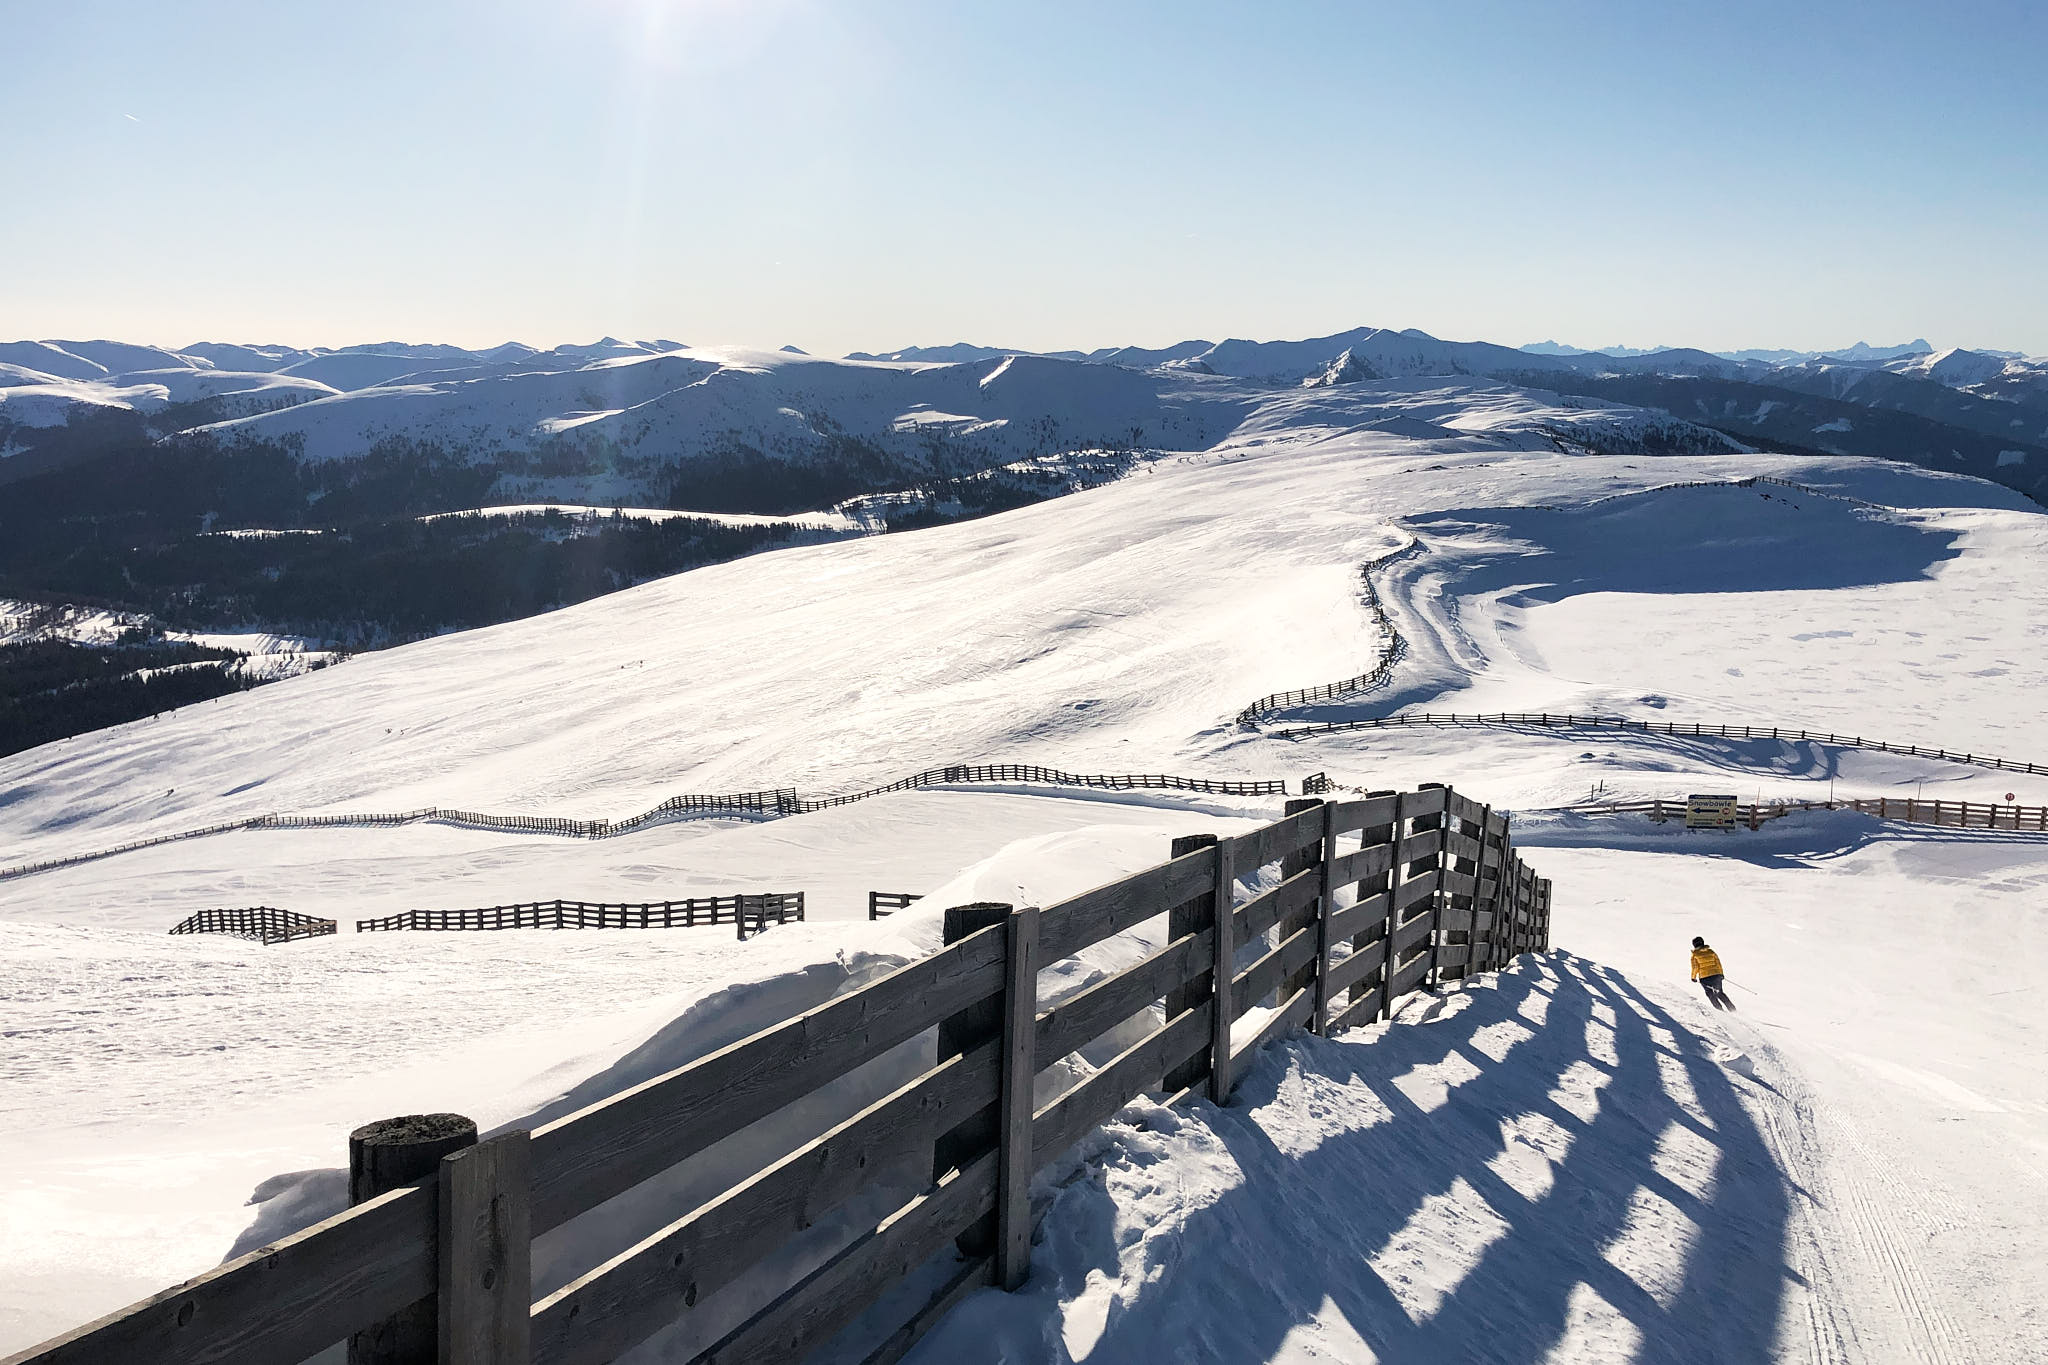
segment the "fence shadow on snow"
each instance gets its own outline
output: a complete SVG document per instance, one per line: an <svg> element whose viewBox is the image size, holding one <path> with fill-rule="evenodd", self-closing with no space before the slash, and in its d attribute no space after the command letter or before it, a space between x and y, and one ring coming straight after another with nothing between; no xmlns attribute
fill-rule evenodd
<svg viewBox="0 0 2048 1365"><path fill-rule="evenodd" d="M1771 1359L1790 1269L1783 1257L1794 1187L1787 1183L1731 1075L1694 1046L1688 1028L1617 975L1561 955L1520 961L1488 983L1468 983L1445 1016L1419 1028L1398 1023L1372 1035L1296 1036L1250 1071L1230 1108L1205 1112L1242 1174L1242 1183L1190 1214L1172 1241L1187 1254L1150 1267L1134 1300L1111 1306L1099 1339L1075 1354L1092 1360L1257 1362L1276 1358L1288 1333L1313 1327L1335 1347L1347 1325L1384 1361L1541 1362L1585 1318L1638 1341L1629 1359L1709 1363ZM1413 1222L1430 1223L1443 1209L1425 1207L1463 1181L1462 1203L1481 1197L1505 1226L1479 1251L1481 1221L1454 1220L1449 1236L1477 1253L1434 1305L1390 1263L1392 1283L1373 1267ZM1338 1086L1368 1088L1391 1116L1334 1133L1305 1155L1281 1151L1257 1120L1262 1106L1297 1107L1319 1090L1333 1099ZM992 1305L1006 1331L990 1334L991 1317L971 1312L931 1333L915 1361L984 1361L1044 1330L1044 1299ZM1639 1200L1665 1200L1698 1230L1689 1243L1661 1232L1644 1249L1661 1270L1646 1287L1607 1259L1602 1250L1629 1235ZM1096 1189L1069 1195L1091 1215L1061 1228L1063 1238L1099 1248L1099 1268L1115 1282L1119 1272L1115 1209ZM1549 1183L1496 1173L1527 1139L1506 1129L1515 1122L1563 1136ZM1399 1084L1406 1073L1463 1055L1475 1072L1432 1109L1417 1103ZM1661 1146L1673 1142L1712 1162L1698 1196L1669 1178ZM1597 1110L1558 1101L1573 1072L1597 1086ZM1084 1286L1067 1284L1045 1290L1070 1298Z"/></svg>

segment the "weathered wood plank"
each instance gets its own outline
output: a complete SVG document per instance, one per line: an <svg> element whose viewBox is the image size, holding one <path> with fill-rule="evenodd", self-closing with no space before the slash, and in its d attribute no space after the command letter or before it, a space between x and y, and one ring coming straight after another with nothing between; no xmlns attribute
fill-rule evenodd
<svg viewBox="0 0 2048 1365"><path fill-rule="evenodd" d="M1376 1022L1381 1004L1379 996L1375 993L1368 993L1360 999L1350 1003L1328 1024L1328 1036L1335 1036L1346 1029Z"/></svg>
<svg viewBox="0 0 2048 1365"><path fill-rule="evenodd" d="M1233 910L1233 940L1241 945L1314 902L1320 887L1320 868L1317 864L1297 873Z"/></svg>
<svg viewBox="0 0 2048 1365"><path fill-rule="evenodd" d="M1329 902L1327 877L1329 856L1335 846L1328 832L1330 813L1321 797L1288 801L1286 808L1289 812L1314 810L1322 817L1316 843L1287 856L1279 865L1283 879L1294 873L1314 873L1314 892L1299 911L1291 913L1282 912L1276 921L1275 940L1286 940L1298 927L1321 924ZM1312 955L1305 963L1285 978L1279 994L1288 995L1299 989L1313 988L1318 977L1316 956ZM1322 942L1320 928L1317 942Z"/></svg>
<svg viewBox="0 0 2048 1365"><path fill-rule="evenodd" d="M895 1365L920 1338L969 1295L992 1282L994 1271L994 1257L979 1257L967 1260L923 1306L863 1358L861 1365Z"/></svg>
<svg viewBox="0 0 2048 1365"><path fill-rule="evenodd" d="M1214 927L1214 952L1211 987L1213 1004L1209 1087L1211 1099L1220 1106L1226 1104L1234 1081L1231 1065L1230 1030L1235 1017L1232 988L1237 937L1234 931L1236 918L1233 908L1235 879L1234 841L1219 840L1213 865Z"/></svg>
<svg viewBox="0 0 2048 1365"><path fill-rule="evenodd" d="M1439 827L1417 831L1408 835L1401 845L1400 855L1403 865L1438 855L1443 847L1443 832Z"/></svg>
<svg viewBox="0 0 2048 1365"><path fill-rule="evenodd" d="M1034 906L1016 910L1008 922L1008 948L1001 1050L999 1160L997 1210L996 1283L1007 1292L1020 1287L1029 1273L1031 1224L1028 1187L1032 1173L1032 1131L1036 1070L1035 1056L1039 912Z"/></svg>
<svg viewBox="0 0 2048 1365"><path fill-rule="evenodd" d="M438 1325L438 1365L499 1365L530 1360L529 1323L531 1234L529 1197L530 1145L528 1132L517 1129L445 1156L439 1168Z"/></svg>
<svg viewBox="0 0 2048 1365"><path fill-rule="evenodd" d="M1439 969L1461 967L1467 964L1471 959L1471 944L1445 944L1438 949L1437 965Z"/></svg>
<svg viewBox="0 0 2048 1365"><path fill-rule="evenodd" d="M1427 903L1439 889L1438 874L1434 869L1424 874L1404 881L1394 892L1394 913L1398 916L1404 915L1415 906Z"/></svg>
<svg viewBox="0 0 2048 1365"><path fill-rule="evenodd" d="M995 925L855 991L534 1131L534 1231L542 1233L737 1131L1001 989L1005 931Z"/></svg>
<svg viewBox="0 0 2048 1365"><path fill-rule="evenodd" d="M1033 1157L1034 1169L1051 1161L1145 1090L1159 1085L1164 1076L1210 1045L1214 1003L1206 1000L1119 1055L1097 1073L1041 1109L1034 1118Z"/></svg>
<svg viewBox="0 0 2048 1365"><path fill-rule="evenodd" d="M1258 868L1318 842L1322 831L1322 817L1317 809L1302 811L1228 840L1234 863L1240 874L1248 874Z"/></svg>
<svg viewBox="0 0 2048 1365"><path fill-rule="evenodd" d="M1212 881L1209 892L1194 897L1176 906L1168 916L1169 936L1177 940L1200 931L1211 932L1208 963L1192 969L1196 973L1186 985L1169 991L1164 1000L1163 1019L1168 1024L1213 994L1214 962L1215 895ZM1208 1059L1205 1051L1194 1056L1164 1079L1163 1089L1181 1092L1206 1077ZM1219 840L1213 833L1176 836L1170 846L1175 859L1202 849L1214 850Z"/></svg>
<svg viewBox="0 0 2048 1365"><path fill-rule="evenodd" d="M1428 939L1434 926L1434 917L1428 913L1423 913L1397 925L1392 937L1392 948L1397 962L1403 959L1408 951Z"/></svg>
<svg viewBox="0 0 2048 1365"><path fill-rule="evenodd" d="M1336 831L1341 834L1390 823L1394 817L1395 796L1387 795L1336 803Z"/></svg>
<svg viewBox="0 0 2048 1365"><path fill-rule="evenodd" d="M1393 848L1388 843L1361 848L1339 856L1332 862L1331 879L1334 888L1347 887L1367 878L1384 875L1392 865Z"/></svg>
<svg viewBox="0 0 2048 1365"><path fill-rule="evenodd" d="M1431 963L1429 955L1423 954L1397 969L1390 981L1390 996L1398 998L1415 990L1427 976Z"/></svg>
<svg viewBox="0 0 2048 1365"><path fill-rule="evenodd" d="M1280 945L1266 953L1236 977L1230 994L1238 1018L1244 1013L1277 988L1290 975L1314 959L1319 936L1318 927L1311 923L1298 929Z"/></svg>
<svg viewBox="0 0 2048 1365"><path fill-rule="evenodd" d="M1444 850L1450 857L1476 863L1481 855L1481 846L1478 840L1458 831L1449 831L1444 835L1443 844Z"/></svg>
<svg viewBox="0 0 2048 1365"><path fill-rule="evenodd" d="M1487 814L1486 808L1480 803L1460 793L1447 790L1446 794L1448 799L1446 809L1452 817L1468 824L1483 824Z"/></svg>
<svg viewBox="0 0 2048 1365"><path fill-rule="evenodd" d="M696 1358L696 1365L795 1365L862 1312L887 1289L903 1279L964 1228L987 1213L995 1195L997 1157L992 1151L890 1216L872 1233L849 1246L789 1289L772 1304Z"/></svg>
<svg viewBox="0 0 2048 1365"><path fill-rule="evenodd" d="M947 1061L871 1105L760 1172L559 1289L532 1308L534 1365L587 1365L610 1360L676 1319L854 1194L892 1158L920 1158L936 1138L996 1099L1000 1071L999 1044L988 1043Z"/></svg>
<svg viewBox="0 0 2048 1365"><path fill-rule="evenodd" d="M1315 969L1310 982L1313 995L1312 1015L1309 1027L1319 1034L1324 1033L1331 1011L1331 996L1328 985L1328 968L1335 940L1332 935L1336 884L1331 877L1337 857L1336 807L1334 803L1327 803L1323 812L1324 825L1319 864L1320 874L1316 912L1317 942Z"/></svg>
<svg viewBox="0 0 2048 1365"><path fill-rule="evenodd" d="M1382 925L1387 917L1392 893L1381 891L1359 901L1352 906L1339 909L1332 915L1331 934L1333 941L1372 933Z"/></svg>
<svg viewBox="0 0 2048 1365"><path fill-rule="evenodd" d="M1052 963L1167 911L1204 893L1213 879L1214 851L1203 848L1132 876L1093 889L1041 910L1040 949L1044 962Z"/></svg>
<svg viewBox="0 0 2048 1365"><path fill-rule="evenodd" d="M99 1365L293 1365L435 1291L438 1182L428 1181L382 1195L142 1301L6 1358L5 1365Z"/></svg>
<svg viewBox="0 0 2048 1365"><path fill-rule="evenodd" d="M1384 963L1386 944L1382 941L1356 951L1328 971L1330 987L1332 994L1364 981L1372 972Z"/></svg>
<svg viewBox="0 0 2048 1365"><path fill-rule="evenodd" d="M1412 819L1438 815L1445 811L1449 789L1441 786L1427 786L1401 795L1403 817Z"/></svg>
<svg viewBox="0 0 2048 1365"><path fill-rule="evenodd" d="M1213 962L1213 931L1207 929L1177 941L1123 972L1096 983L1045 1012L1036 1021L1035 1052L1042 1066L1051 1064L1127 1020L1151 1002L1180 986L1205 980Z"/></svg>
<svg viewBox="0 0 2048 1365"><path fill-rule="evenodd" d="M1234 1053L1233 1064L1234 1070L1241 1069L1236 1064L1248 1060L1260 1050L1295 1029L1305 1026L1313 1014L1313 991L1305 988L1297 991L1277 1009L1275 1013L1262 1024L1256 1034Z"/></svg>
<svg viewBox="0 0 2048 1365"><path fill-rule="evenodd" d="M1446 870L1441 873L1441 888L1448 897L1471 897L1475 892L1475 879L1470 873Z"/></svg>

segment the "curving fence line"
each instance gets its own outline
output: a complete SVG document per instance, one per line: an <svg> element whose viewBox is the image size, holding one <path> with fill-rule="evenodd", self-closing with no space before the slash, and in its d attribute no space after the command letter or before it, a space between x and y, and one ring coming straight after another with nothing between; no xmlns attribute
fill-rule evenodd
<svg viewBox="0 0 2048 1365"><path fill-rule="evenodd" d="M1383 686L1408 650L1408 645L1387 611L1372 577L1376 571L1419 549L1423 542L1413 537L1407 544L1363 564L1361 574L1368 612L1390 641L1372 670L1355 677L1315 687L1269 694L1254 701L1239 713L1235 721L1240 727L1255 728L1277 712L1308 703L1368 693Z"/></svg>
<svg viewBox="0 0 2048 1365"><path fill-rule="evenodd" d="M672 819L716 815L769 818L817 812L890 793L954 785L1020 783L1108 790L1164 790L1235 796L1286 795L1284 780L1224 781L1159 774L1082 774L1034 765L952 765L925 770L886 785L836 796L805 798L794 788L715 795L683 795L670 798L649 811L617 821L493 814L433 806L396 813L347 813L303 816L271 814L138 840L108 848L0 869L1 881L174 842L245 830L347 827L393 827L422 821L497 832L554 834L569 837L602 838L623 834Z"/></svg>
<svg viewBox="0 0 2048 1365"><path fill-rule="evenodd" d="M207 909L194 913L167 931L174 935L209 933L224 934L253 940L267 945L336 934L337 921L270 907L259 907Z"/></svg>
<svg viewBox="0 0 2048 1365"><path fill-rule="evenodd" d="M1408 650L1408 643L1399 631L1378 592L1373 573L1420 548L1424 542L1412 537L1409 544L1365 563L1361 569L1368 612L1389 638L1389 645L1374 668L1355 677L1313 687L1268 694L1255 700L1238 714L1235 721L1241 727L1256 728L1280 712L1305 704L1365 694L1382 688ZM1748 488L1765 484L1881 510L1894 510L1866 500L1766 475L1758 475L1736 480L1699 480L1675 482L1606 495L1572 507L1540 503L1545 510L1565 512L1616 501L1689 488ZM1279 737L1291 737L1290 732L1281 732Z"/></svg>
<svg viewBox="0 0 2048 1365"><path fill-rule="evenodd" d="M1307 725L1271 732L1273 737L1291 739L1356 730L1425 727L1537 728L1582 731L1622 731L1673 736L1816 743L1931 759L2032 775L2048 775L2048 765L1977 754L1893 743L1856 736L1750 725L1716 725L1650 722L1625 718L1546 713L1500 713L1464 715L1452 713L1404 713L1391 716Z"/></svg>

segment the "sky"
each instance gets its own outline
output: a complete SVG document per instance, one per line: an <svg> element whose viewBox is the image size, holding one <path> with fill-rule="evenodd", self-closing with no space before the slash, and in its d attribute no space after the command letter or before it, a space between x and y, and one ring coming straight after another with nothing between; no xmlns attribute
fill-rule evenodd
<svg viewBox="0 0 2048 1365"><path fill-rule="evenodd" d="M358 0L336 4L0 0L0 336L345 345L381 340L553 344L610 335L701 344L794 344L819 355L964 341L1030 349L1313 336L1368 324L1501 342L1821 348L1912 339L2048 354L2048 5L2033 3L1571 3L1085 3L954 0Z"/></svg>

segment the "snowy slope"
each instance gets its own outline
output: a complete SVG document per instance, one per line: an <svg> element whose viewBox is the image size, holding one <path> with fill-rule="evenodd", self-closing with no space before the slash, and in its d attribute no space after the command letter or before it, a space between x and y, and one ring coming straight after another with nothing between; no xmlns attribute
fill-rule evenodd
<svg viewBox="0 0 2048 1365"><path fill-rule="evenodd" d="M1583 452L1644 414L1478 382L1403 380L1268 393L1215 451L1157 463L1122 483L976 522L781 552L653 583L547 616L392 650L322 673L0 761L5 864L253 814L449 806L617 817L676 793L779 785L841 791L938 762L1037 761L1074 769L1292 778L1317 769L1364 788L1446 780L1513 811L1533 863L1558 884L1558 941L1593 962L1535 964L1375 1043L1301 1041L1263 1061L1232 1110L1134 1118L1062 1172L1026 1295L973 1303L924 1358L1142 1359L1146 1323L1188 1321L1183 1346L1249 1360L1360 1358L1348 1331L1391 1360L1434 1359L1505 1321L1563 1360L1675 1359L1712 1302L1724 1360L2029 1360L2042 1336L2041 1300L1984 1248L2041 1254L2048 1096L2009 1059L2039 1054L2045 848L2038 839L1816 818L1710 840L1615 821L1541 816L1604 781L1614 793L1910 794L2048 800L2048 779L1822 747L1481 731L1365 731L1287 743L1231 724L1254 696L1359 674L1388 643L1360 603L1359 565L1417 540L1377 581L1407 650L1388 687L1348 711L1540 709L1813 727L2043 760L2048 516L2001 488L1895 465L1742 453L1662 459ZM1274 803L987 790L904 794L783 821L682 821L603 843L423 827L241 832L0 882L0 951L16 975L0 1183L0 1346L25 1341L210 1263L256 1220L266 1236L324 1208L332 1176L272 1183L254 1212L239 1202L270 1176L334 1166L349 1125L406 1107L453 1107L511 1122L679 1057L931 943L936 908L972 898L1045 901L1158 858L1171 836L1273 813ZM714 936L359 936L264 951L162 938L166 925L204 905L270 903L341 918L541 896L636 898L740 889L808 889L827 921L736 946ZM399 1012L443 1047L397 1075L339 1030L347 1002ZM1758 1006L1732 1022L1703 1015L1680 970L1691 933L1713 938ZM135 1130L103 1116L146 1114L179 1179L135 1189ZM857 921L866 889L930 891L929 908L874 927ZM1772 487L1661 488L1772 473L1874 505ZM1004 363L882 373L978 388ZM1361 1166L1385 1172L1400 1198L1341 1203ZM1292 1271L1247 1298L1224 1292L1279 1256ZM818 371L742 358L780 384ZM276 1047L286 1021L329 1020ZM1543 993L1557 1025L1520 1013Z"/></svg>

